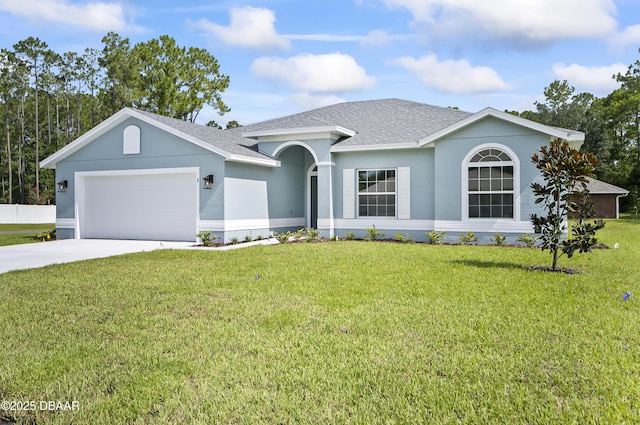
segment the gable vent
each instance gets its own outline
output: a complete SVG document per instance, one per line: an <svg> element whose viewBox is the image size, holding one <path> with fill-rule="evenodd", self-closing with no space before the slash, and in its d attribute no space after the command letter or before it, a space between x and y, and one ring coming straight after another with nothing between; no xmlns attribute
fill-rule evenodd
<svg viewBox="0 0 640 425"><path fill-rule="evenodd" d="M134 125L130 125L124 129L123 134L123 155L140 154L140 128Z"/></svg>

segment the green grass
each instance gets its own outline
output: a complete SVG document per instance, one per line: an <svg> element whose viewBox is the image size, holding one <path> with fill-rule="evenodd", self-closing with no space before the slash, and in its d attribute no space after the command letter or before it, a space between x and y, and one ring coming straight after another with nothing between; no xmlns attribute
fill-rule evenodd
<svg viewBox="0 0 640 425"><path fill-rule="evenodd" d="M0 224L0 233L7 232L17 232L14 234L0 234L0 246L5 246L38 242L34 237L41 232L47 230L51 230L55 228L55 224Z"/></svg>
<svg viewBox="0 0 640 425"><path fill-rule="evenodd" d="M6 232L33 231L37 233L41 231L50 230L55 228L55 224L4 224L0 223L0 232Z"/></svg>
<svg viewBox="0 0 640 425"><path fill-rule="evenodd" d="M79 401L77 412L0 412L5 418L40 423L427 423L542 423L611 424L640 422L640 261L640 220L611 221L600 234L603 242L621 247L561 259L560 266L580 269L584 273L573 275L525 270L530 265L550 265L551 256L536 249L357 242L260 246L231 251L158 251L0 274L0 400L42 400ZM627 301L620 300L626 290L635 294Z"/></svg>

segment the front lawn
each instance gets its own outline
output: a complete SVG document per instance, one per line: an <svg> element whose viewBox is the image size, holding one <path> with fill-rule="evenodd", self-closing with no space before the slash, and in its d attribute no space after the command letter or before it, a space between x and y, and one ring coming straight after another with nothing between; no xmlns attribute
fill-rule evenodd
<svg viewBox="0 0 640 425"><path fill-rule="evenodd" d="M409 423L640 423L640 220L609 221L599 236L604 243L619 249L599 250L560 261L560 266L580 269L584 273L572 275L525 270L526 266L550 265L551 256L536 249L363 242L336 242L253 247L229 251L158 251L0 274L0 401L35 401L35 411L0 411L0 419L45 423ZM76 411L40 409L42 401L78 402ZM635 295L622 302L626 290Z"/></svg>
<svg viewBox="0 0 640 425"><path fill-rule="evenodd" d="M0 246L4 246L37 242L36 235L44 231L55 229L55 224L0 224Z"/></svg>

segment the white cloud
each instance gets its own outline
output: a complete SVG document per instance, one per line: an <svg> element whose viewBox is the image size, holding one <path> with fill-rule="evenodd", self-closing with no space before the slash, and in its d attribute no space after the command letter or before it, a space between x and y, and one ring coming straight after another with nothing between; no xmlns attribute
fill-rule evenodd
<svg viewBox="0 0 640 425"><path fill-rule="evenodd" d="M387 31L379 30L373 30L365 35L346 35L324 34L286 34L282 36L289 40L304 41L339 42L356 42L362 44L363 46L376 47L385 46L397 41L405 41L416 37L415 35L401 34L392 34Z"/></svg>
<svg viewBox="0 0 640 425"><path fill-rule="evenodd" d="M640 24L636 24L627 27L621 32L617 34L612 37L611 42L615 45L621 47L631 46L640 44Z"/></svg>
<svg viewBox="0 0 640 425"><path fill-rule="evenodd" d="M256 59L252 65L252 72L257 76L272 81L288 83L293 89L305 92L316 93L343 92L366 89L375 85L375 79L367 75L365 69L358 65L354 58L348 55L339 53L317 55L303 54L285 59L273 57L264 57Z"/></svg>
<svg viewBox="0 0 640 425"><path fill-rule="evenodd" d="M473 66L466 60L452 60L438 61L437 55L431 54L417 59L410 57L393 58L392 63L403 67L415 74L417 78L429 87L443 92L459 94L485 92L499 90L505 90L509 88L493 68L481 66Z"/></svg>
<svg viewBox="0 0 640 425"><path fill-rule="evenodd" d="M274 12L264 8L245 7L243 8L233 8L230 13L231 17L229 26L224 26L216 24L204 18L196 22L195 26L218 38L228 45L261 49L286 49L290 47L290 41L279 34L275 29L274 24L276 20Z"/></svg>
<svg viewBox="0 0 640 425"><path fill-rule="evenodd" d="M297 93L292 95L288 98L291 103L304 109L313 109L345 102L346 100L341 97L333 95L316 95L305 92Z"/></svg>
<svg viewBox="0 0 640 425"><path fill-rule="evenodd" d="M361 41L365 38L363 36L353 35L348 36L328 34L288 34L282 36L288 40L309 41L336 42L356 42Z"/></svg>
<svg viewBox="0 0 640 425"><path fill-rule="evenodd" d="M572 86L594 91L609 92L619 88L619 83L612 78L615 74L620 73L624 75L628 69L626 65L619 63L606 66L585 66L576 64L566 65L563 63L555 63L552 68L554 74L559 79L566 80Z"/></svg>
<svg viewBox="0 0 640 425"><path fill-rule="evenodd" d="M397 41L406 41L415 38L415 35L401 34L392 34L386 31L380 30L372 30L362 39L361 44L368 47L378 47L385 46Z"/></svg>
<svg viewBox="0 0 640 425"><path fill-rule="evenodd" d="M90 29L98 32L122 30L127 26L122 5L118 3L96 2L88 2L80 4L72 4L67 0L0 0L0 10L18 16L37 21L43 21L57 23Z"/></svg>
<svg viewBox="0 0 640 425"><path fill-rule="evenodd" d="M481 36L510 40L533 42L548 42L563 38L592 38L610 35L615 32L617 23L613 16L617 12L613 0L494 0L490 1L468 0L380 0L391 8L407 8L412 14L416 24L425 24L428 32L442 36L475 34L476 37Z"/></svg>

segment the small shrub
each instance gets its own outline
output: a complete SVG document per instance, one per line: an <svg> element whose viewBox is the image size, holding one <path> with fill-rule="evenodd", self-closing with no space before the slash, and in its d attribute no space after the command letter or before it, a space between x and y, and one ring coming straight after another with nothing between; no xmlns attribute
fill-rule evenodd
<svg viewBox="0 0 640 425"><path fill-rule="evenodd" d="M293 236L295 240L300 239L305 235L305 229L300 229L298 230L291 235Z"/></svg>
<svg viewBox="0 0 640 425"><path fill-rule="evenodd" d="M468 245L478 240L478 238L474 233L470 232L466 232L466 234L460 235L459 240L462 244Z"/></svg>
<svg viewBox="0 0 640 425"><path fill-rule="evenodd" d="M438 232L436 231L432 231L430 232L425 232L425 234L429 237L430 243L438 245L442 244L445 236L446 232L442 231Z"/></svg>
<svg viewBox="0 0 640 425"><path fill-rule="evenodd" d="M261 239L262 241L263 237L262 235L258 235L256 238L256 240L260 241Z"/></svg>
<svg viewBox="0 0 640 425"><path fill-rule="evenodd" d="M235 245L239 243L239 239L235 236L230 239L231 244Z"/></svg>
<svg viewBox="0 0 640 425"><path fill-rule="evenodd" d="M280 232L281 233L275 232L273 234L274 238L279 242L283 244L289 243L292 236L291 232L287 231L286 233Z"/></svg>
<svg viewBox="0 0 640 425"><path fill-rule="evenodd" d="M355 235L353 231L348 231L350 232L345 233L345 237L344 238L349 241L353 240L355 239Z"/></svg>
<svg viewBox="0 0 640 425"><path fill-rule="evenodd" d="M408 243L412 243L413 241L413 240L410 235L407 235L406 237L401 233L399 232L395 234L395 239L399 241L400 242Z"/></svg>
<svg viewBox="0 0 640 425"><path fill-rule="evenodd" d="M367 228L366 230L368 234L368 235L365 240L371 241L383 236L385 235L383 233L376 230L375 225L371 225L373 226Z"/></svg>
<svg viewBox="0 0 640 425"><path fill-rule="evenodd" d="M246 242L250 242L252 241L252 237L249 233L249 235L245 235L244 240Z"/></svg>
<svg viewBox="0 0 640 425"><path fill-rule="evenodd" d="M319 230L311 228L307 228L306 230L307 238L307 242L313 242L318 236L320 232L319 231Z"/></svg>
<svg viewBox="0 0 640 425"><path fill-rule="evenodd" d="M533 237L531 234L527 233L517 237L516 240L518 242L524 243L527 247L531 247L536 243L538 239L537 237Z"/></svg>
<svg viewBox="0 0 640 425"><path fill-rule="evenodd" d="M496 232L493 236L493 239L496 244L496 245L500 246L505 244L506 242L507 237L506 236L502 236L501 234Z"/></svg>
<svg viewBox="0 0 640 425"><path fill-rule="evenodd" d="M338 237L337 235L333 235L330 239L332 241L338 241Z"/></svg>
<svg viewBox="0 0 640 425"><path fill-rule="evenodd" d="M35 236L35 239L43 242L57 238L56 237L56 228L52 230L44 231L40 233Z"/></svg>
<svg viewBox="0 0 640 425"><path fill-rule="evenodd" d="M204 246L210 246L212 243L216 238L216 237L211 235L211 231L202 231L194 235L198 238L199 238Z"/></svg>

